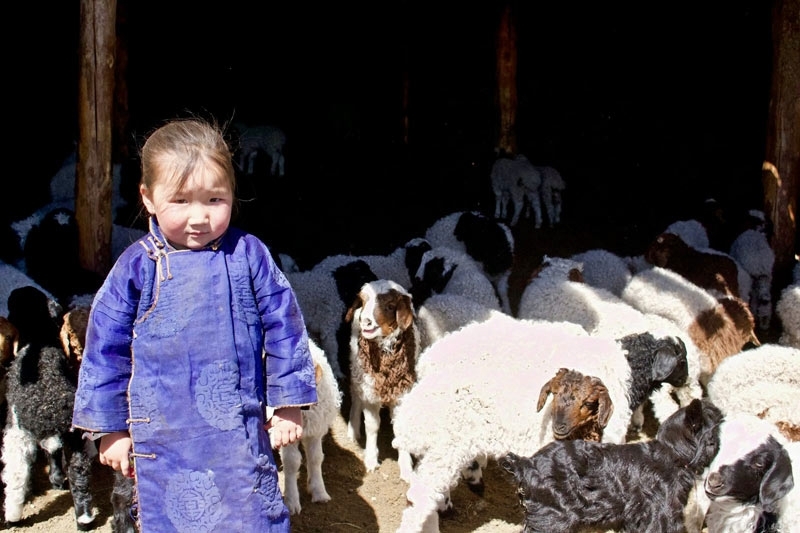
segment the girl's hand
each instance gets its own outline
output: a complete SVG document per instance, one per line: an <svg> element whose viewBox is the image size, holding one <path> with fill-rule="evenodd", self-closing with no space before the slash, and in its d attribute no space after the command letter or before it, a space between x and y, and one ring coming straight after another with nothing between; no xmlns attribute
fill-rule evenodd
<svg viewBox="0 0 800 533"><path fill-rule="evenodd" d="M100 440L99 453L99 459L101 464L109 466L113 469L121 472L124 476L133 477L133 470L130 462L129 455L132 448L132 439L127 431L119 431L102 436Z"/></svg>
<svg viewBox="0 0 800 533"><path fill-rule="evenodd" d="M275 449L297 442L302 436L302 416L300 407L288 407L284 408L276 409L273 415L268 421L264 428L269 432L272 447Z"/></svg>

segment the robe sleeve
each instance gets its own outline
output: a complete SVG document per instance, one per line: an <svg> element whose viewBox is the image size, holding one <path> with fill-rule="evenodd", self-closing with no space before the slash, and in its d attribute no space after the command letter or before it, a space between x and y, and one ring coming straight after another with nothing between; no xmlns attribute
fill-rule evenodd
<svg viewBox="0 0 800 533"><path fill-rule="evenodd" d="M72 421L73 427L96 433L127 430L129 412L127 391L132 368L132 358L131 349L134 325L144 280L144 269L152 266L152 262L137 243L125 251L116 262L94 299L90 313L83 358L81 364Z"/></svg>
<svg viewBox="0 0 800 533"><path fill-rule="evenodd" d="M314 366L309 347L309 340L301 311L294 292L285 276L277 266L265 244L250 235L248 258L258 310L264 330L264 344L266 371L266 400L268 405L275 408L312 405L317 401Z"/></svg>

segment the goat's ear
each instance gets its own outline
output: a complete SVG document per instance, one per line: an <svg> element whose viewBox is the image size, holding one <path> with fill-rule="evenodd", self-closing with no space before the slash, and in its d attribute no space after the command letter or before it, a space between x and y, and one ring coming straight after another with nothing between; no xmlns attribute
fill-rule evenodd
<svg viewBox="0 0 800 533"><path fill-rule="evenodd" d="M658 343L655 357L653 362L651 375L653 382L663 382L669 379L678 379L683 382L688 376L688 368L685 349L680 353L680 346L676 346L675 341L668 339ZM678 382L673 385L679 386ZM684 379L680 380L681 376Z"/></svg>
<svg viewBox="0 0 800 533"><path fill-rule="evenodd" d="M763 509L767 512L774 513L778 512L777 504L794 486L791 461L785 449L781 445L780 452L771 466L763 477L760 488L760 498Z"/></svg>
<svg viewBox="0 0 800 533"><path fill-rule="evenodd" d="M517 469L517 465L520 461L521 457L517 455L510 451L499 463L501 467L507 471L512 474L516 474Z"/></svg>
<svg viewBox="0 0 800 533"><path fill-rule="evenodd" d="M405 330L411 327L414 319L414 314L410 296L406 295L399 295L396 313L396 319L402 330Z"/></svg>
<svg viewBox="0 0 800 533"><path fill-rule="evenodd" d="M549 394L551 394L553 390L558 388L563 377L567 373L567 368L561 368L553 378L552 378L542 386L537 403L537 412L541 411L545 404Z"/></svg>
<svg viewBox="0 0 800 533"><path fill-rule="evenodd" d="M358 295L347 311L344 317L345 322L351 322L353 318L355 311L363 305L363 301Z"/></svg>
<svg viewBox="0 0 800 533"><path fill-rule="evenodd" d="M607 389L600 379L596 378L592 378L592 384L598 396L598 422L602 429L606 427L614 410L613 402Z"/></svg>

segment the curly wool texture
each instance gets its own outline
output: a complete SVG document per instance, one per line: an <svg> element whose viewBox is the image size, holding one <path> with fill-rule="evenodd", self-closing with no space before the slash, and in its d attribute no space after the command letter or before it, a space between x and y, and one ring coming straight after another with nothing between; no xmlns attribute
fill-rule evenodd
<svg viewBox="0 0 800 533"><path fill-rule="evenodd" d="M774 344L765 344L759 347L741 352L725 359L719 366L707 384L708 396L724 413L746 413L758 416L776 425L782 424L787 431L792 427L800 428L800 415L797 411L797 406L800 401L800 349Z"/></svg>
<svg viewBox="0 0 800 533"><path fill-rule="evenodd" d="M690 337L700 353L700 383L705 385L720 361L729 356L742 350L748 342L757 341L754 331L755 321L746 304L738 298L730 297L717 299L709 292L691 282L679 274L668 269L655 266L635 274L622 293L622 299L643 313L659 315L671 321Z"/></svg>
<svg viewBox="0 0 800 533"><path fill-rule="evenodd" d="M775 308L775 312L781 322L782 332L778 342L783 345L800 348L800 283L796 282L783 289Z"/></svg>
<svg viewBox="0 0 800 533"><path fill-rule="evenodd" d="M445 336L427 349L419 358L432 357L438 370L427 371L396 406L393 420L394 448L417 456L418 462L410 481L407 497L412 505L404 511L400 531L420 531L426 521L436 522L437 500L458 482L461 469L480 456L497 459L510 451L523 455L531 455L544 444L553 440L551 402L540 411L535 410L541 386L562 367L575 368L584 374L599 377L607 388L615 409L604 432L604 439L610 442L624 442L631 414L627 399L629 370L624 352L614 339L587 335L573 324L522 321L499 315L481 323L474 323Z"/></svg>
<svg viewBox="0 0 800 533"><path fill-rule="evenodd" d="M546 258L539 273L533 278L525 289L520 304L519 318L574 322L593 335L600 334L618 339L631 334L649 332L658 337L671 336L680 338L686 347L689 376L683 386L664 385L651 394L655 417L660 421L664 420L680 407L688 404L691 399L703 397L699 381L700 375L700 353L688 333L667 319L655 314L642 312L607 290L577 281L572 281L583 268L582 263L574 259Z"/></svg>
<svg viewBox="0 0 800 533"><path fill-rule="evenodd" d="M406 329L400 334L391 350L384 350L378 342L359 337L358 344L358 360L368 375L372 377L374 391L384 406L393 407L400 396L409 390L416 380L416 365L417 343L413 329Z"/></svg>
<svg viewBox="0 0 800 533"><path fill-rule="evenodd" d="M506 224L477 212L459 211L445 216L434 222L425 232L425 239L434 247L446 247L465 253L476 261L496 289L503 311L510 313L510 304L508 298L508 282L514 261L515 243L512 232Z"/></svg>
<svg viewBox="0 0 800 533"><path fill-rule="evenodd" d="M632 276L631 269L623 258L605 249L591 249L574 255L569 258L582 264L584 281L591 286L605 289L619 297Z"/></svg>

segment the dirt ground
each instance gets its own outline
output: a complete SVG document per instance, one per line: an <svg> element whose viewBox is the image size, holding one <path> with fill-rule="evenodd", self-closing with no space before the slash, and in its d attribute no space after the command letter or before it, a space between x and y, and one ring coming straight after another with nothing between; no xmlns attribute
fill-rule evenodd
<svg viewBox="0 0 800 533"><path fill-rule="evenodd" d="M391 430L386 419L382 425L379 442L382 463L376 472L366 473L361 459L364 442L354 443L347 438L345 418L340 417L323 443L324 452L323 473L327 490L332 499L326 503L313 503L304 491L305 469L300 472L301 513L292 517L292 529L294 533L394 532L400 524L401 514L406 505L405 494L408 485L399 479L396 451L391 448ZM519 532L522 514L509 475L492 461L485 474L486 492L482 498L460 484L451 494L455 507L454 513L441 517L440 528L443 533L481 532L486 533L513 533ZM12 527L3 523L0 528L35 533L59 533L77 530L69 491L57 491L49 488L44 460L38 462L32 488L32 495L25 507L23 521ZM94 532L111 533L111 515L110 498L113 480L110 469L97 464L94 472L93 485L97 516Z"/></svg>

